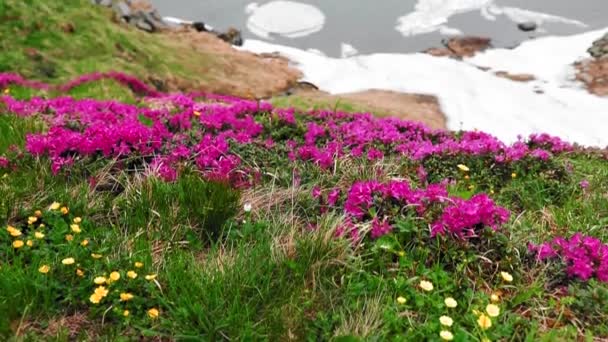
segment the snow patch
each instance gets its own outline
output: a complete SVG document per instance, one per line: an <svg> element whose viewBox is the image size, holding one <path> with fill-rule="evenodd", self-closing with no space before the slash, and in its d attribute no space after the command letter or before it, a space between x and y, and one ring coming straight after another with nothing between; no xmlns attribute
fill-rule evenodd
<svg viewBox="0 0 608 342"><path fill-rule="evenodd" d="M348 58L354 56L358 54L358 50L351 45L346 43L342 43L341 46L341 58Z"/></svg>
<svg viewBox="0 0 608 342"><path fill-rule="evenodd" d="M438 31L442 33L447 32L454 34L458 30L447 26L450 17L457 14L470 12L479 10L482 17L488 20L496 20L496 15L504 15L511 20L517 23L528 21L533 21L539 26L547 22L567 24L582 27L588 26L579 21L540 12L536 12L513 7L502 7L495 4L495 0L418 0L416 4L413 12L399 18L397 22L396 29L405 36L409 36L434 32Z"/></svg>
<svg viewBox="0 0 608 342"><path fill-rule="evenodd" d="M303 74L306 80L331 93L345 93L373 89L391 90L400 92L436 95L447 118L448 129L479 129L495 135L506 142L514 142L518 135L545 132L583 145L608 146L608 135L604 133L608 124L608 99L592 95L571 80L571 63L583 56L593 40L607 32L608 28L582 34L564 37L546 37L527 42L512 50L503 49L489 50L464 62L451 59L434 57L426 54L383 54L361 55L345 59L339 59L321 56L294 48L252 40L246 40L243 48L253 52L278 52L290 59ZM482 71L477 66L484 66L511 73L529 73L536 77L538 81L523 83L497 77L491 72Z"/></svg>

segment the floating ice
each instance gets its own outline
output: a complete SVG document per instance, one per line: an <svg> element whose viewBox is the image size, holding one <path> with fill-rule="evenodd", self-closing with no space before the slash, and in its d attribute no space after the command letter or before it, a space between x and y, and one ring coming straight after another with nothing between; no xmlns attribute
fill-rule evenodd
<svg viewBox="0 0 608 342"><path fill-rule="evenodd" d="M440 32L456 33L455 29L451 28L447 25L449 18L454 15L479 10L481 15L488 20L495 20L497 15L504 15L511 20L515 22L533 21L538 25L548 22L568 24L583 27L587 26L582 22L558 16L512 7L502 7L495 4L495 0L418 0L413 12L399 18L397 22L396 29L405 36L409 36L439 31Z"/></svg>
<svg viewBox="0 0 608 342"><path fill-rule="evenodd" d="M246 11L250 16L247 22L247 26L250 31L258 36L271 40L272 35L278 35L290 38L302 37L319 31L323 28L325 21L325 16L317 7L307 4L291 1L278 0L259 6L255 3L247 5Z"/></svg>

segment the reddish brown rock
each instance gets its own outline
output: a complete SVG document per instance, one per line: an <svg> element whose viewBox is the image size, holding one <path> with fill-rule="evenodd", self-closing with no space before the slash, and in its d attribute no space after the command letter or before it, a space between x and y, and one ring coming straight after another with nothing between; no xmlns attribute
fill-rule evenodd
<svg viewBox="0 0 608 342"><path fill-rule="evenodd" d="M536 79L535 78L534 76L530 74L511 74L507 72L503 71L497 71L499 72L495 72L495 75L499 77L506 78L514 81L521 82L528 82Z"/></svg>
<svg viewBox="0 0 608 342"><path fill-rule="evenodd" d="M608 58L601 58L599 59L590 59L575 63L574 65L577 71L576 79L582 82L590 92L599 96L608 96Z"/></svg>
<svg viewBox="0 0 608 342"><path fill-rule="evenodd" d="M472 37L455 37L443 42L444 48L431 48L424 51L426 53L438 57L451 57L456 58L471 57L476 53L484 50L490 47L491 38L471 36Z"/></svg>
<svg viewBox="0 0 608 342"><path fill-rule="evenodd" d="M490 46L490 38L482 37L477 37L471 36L473 37L452 38L445 44L448 49L453 52L456 56L463 57L469 57L473 56L476 52L482 51L486 49Z"/></svg>

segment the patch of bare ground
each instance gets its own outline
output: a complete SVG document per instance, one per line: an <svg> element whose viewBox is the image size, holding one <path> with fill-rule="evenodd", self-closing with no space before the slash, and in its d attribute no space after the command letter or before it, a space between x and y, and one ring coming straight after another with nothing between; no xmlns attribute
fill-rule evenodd
<svg viewBox="0 0 608 342"><path fill-rule="evenodd" d="M591 94L592 93L601 96L608 96L608 58L600 58L598 59L588 59L575 63L574 66L577 72L576 75L576 79L582 82Z"/></svg>
<svg viewBox="0 0 608 342"><path fill-rule="evenodd" d="M296 91L296 95L306 99L334 104L340 101L346 101L351 104L364 108L375 113L381 113L386 116L396 117L401 119L421 122L434 129L446 129L446 119L435 96L418 94L402 93L391 91L371 89L365 91L333 95L324 92L313 90Z"/></svg>
<svg viewBox="0 0 608 342"><path fill-rule="evenodd" d="M455 37L443 42L444 48L431 48L424 51L426 53L438 57L451 57L460 59L464 57L472 57L478 52L486 49L491 46L491 39L486 37L468 36L470 37Z"/></svg>
<svg viewBox="0 0 608 342"><path fill-rule="evenodd" d="M169 46L185 47L210 57L210 64L201 70L201 86L204 91L250 98L268 98L293 86L301 76L300 72L290 67L286 59L275 56L262 56L247 52L234 49L231 45L208 33L196 31L192 29L185 28L162 32ZM191 88L188 84L172 79L172 88L181 90Z"/></svg>
<svg viewBox="0 0 608 342"><path fill-rule="evenodd" d="M521 82L527 82L532 81L536 79L534 75L528 74L513 74L503 71L498 71L494 73L496 76L512 80L512 81Z"/></svg>

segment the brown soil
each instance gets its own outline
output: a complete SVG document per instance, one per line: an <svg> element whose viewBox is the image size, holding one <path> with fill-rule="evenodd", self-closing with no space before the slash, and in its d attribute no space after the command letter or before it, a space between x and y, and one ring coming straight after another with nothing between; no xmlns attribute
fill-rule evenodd
<svg viewBox="0 0 608 342"><path fill-rule="evenodd" d="M599 59L588 59L574 64L577 71L576 79L584 83L588 90L590 92L599 96L608 96L608 58L601 58Z"/></svg>
<svg viewBox="0 0 608 342"><path fill-rule="evenodd" d="M365 91L335 95L331 95L321 91L309 90L298 91L296 94L300 97L316 101L334 104L341 100L365 109L388 116L397 117L401 119L421 122L434 129L446 129L446 121L436 97L428 95L401 93L389 91L371 89Z"/></svg>
<svg viewBox="0 0 608 342"><path fill-rule="evenodd" d="M207 74L201 76L201 85L204 91L250 98L268 98L289 88L296 83L301 76L300 72L288 66L288 60L280 57L269 56L263 57L248 52L236 50L229 44L208 33L199 32L186 28L178 30L174 30L162 33L167 39L167 43L182 46L186 45L191 49L205 55L211 56ZM191 88L186 84L177 80L170 80L171 88L176 89Z"/></svg>

